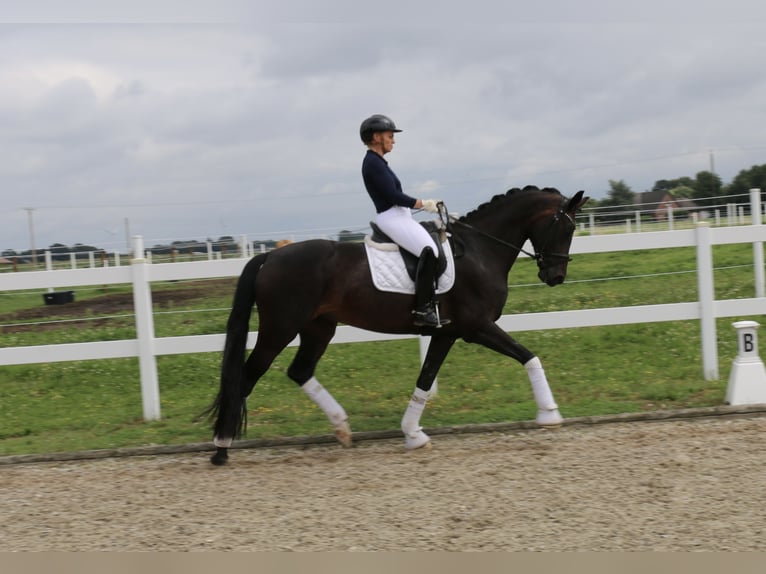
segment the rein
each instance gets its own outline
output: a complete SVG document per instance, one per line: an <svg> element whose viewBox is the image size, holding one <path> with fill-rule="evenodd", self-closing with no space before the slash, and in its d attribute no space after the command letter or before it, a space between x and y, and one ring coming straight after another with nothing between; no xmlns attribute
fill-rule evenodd
<svg viewBox="0 0 766 574"><path fill-rule="evenodd" d="M461 226L504 246L513 249L534 259L537 263L538 267L542 268L546 258L557 258L571 261L571 257L567 254L559 253L546 253L545 249L550 241L550 236L546 241L541 250L531 253L521 247L506 241L448 215L447 209L442 201L438 205L440 219L445 227L449 230L449 226L456 225ZM576 229L576 225L571 217L563 209L559 209L550 222L549 227L553 226L560 221L561 216L565 217ZM550 263L548 266L554 265L556 263Z"/></svg>

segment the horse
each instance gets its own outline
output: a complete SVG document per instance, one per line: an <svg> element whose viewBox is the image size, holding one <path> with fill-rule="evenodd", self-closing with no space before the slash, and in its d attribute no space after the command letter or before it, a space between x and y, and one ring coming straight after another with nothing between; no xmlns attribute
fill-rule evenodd
<svg viewBox="0 0 766 574"><path fill-rule="evenodd" d="M479 344L518 361L525 367L538 408L536 423L543 427L559 427L563 422L539 358L496 325L508 296L508 273L522 251L536 260L539 280L552 287L565 282L570 248L575 229L575 215L588 199L582 190L569 199L553 188L515 188L492 198L464 216L441 218L454 248L454 285L439 297L440 314L451 322L438 328L413 326L413 294L383 292L374 287L364 245L317 238L293 243L250 259L239 276L227 325L218 394L207 412L213 424L215 452L210 459L214 465L226 464L232 441L241 436L247 425L246 399L283 349L298 336L300 345L286 373L325 413L332 424L337 439L343 446L351 446L352 436L346 411L314 376L316 366L333 337L339 322L375 332L429 335L431 339L414 390L401 422L407 450L431 446L430 439L419 424L435 377L456 339ZM246 360L246 344L253 305L257 308L259 326L254 349ZM535 253L521 248L528 239Z"/></svg>

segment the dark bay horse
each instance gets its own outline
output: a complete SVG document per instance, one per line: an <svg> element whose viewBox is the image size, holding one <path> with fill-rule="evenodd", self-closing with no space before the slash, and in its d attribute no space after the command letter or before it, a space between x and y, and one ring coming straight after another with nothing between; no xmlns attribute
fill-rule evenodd
<svg viewBox="0 0 766 574"><path fill-rule="evenodd" d="M456 250L454 287L439 297L440 314L452 321L439 329L413 327L413 295L383 292L374 288L363 244L314 239L300 242L252 258L246 265L238 281L227 326L219 392L209 412L214 421L214 440L217 450L210 461L217 465L226 463L232 440L240 436L246 423L246 399L277 356L298 335L300 345L287 373L327 415L341 444L351 445L351 433L345 411L314 376L315 368L340 322L376 332L425 334L432 338L402 423L406 449L431 446L419 423L435 376L456 339L479 344L517 360L526 368L538 407L537 424L556 427L563 422L538 358L496 325L508 296L507 277L526 240L530 241L539 270L538 278L551 287L563 283L567 272L569 250L575 228L574 216L588 199L581 190L569 200L554 189L528 186L499 195L461 218L449 221L446 226ZM260 319L255 348L246 360L246 344L252 308L255 304Z"/></svg>

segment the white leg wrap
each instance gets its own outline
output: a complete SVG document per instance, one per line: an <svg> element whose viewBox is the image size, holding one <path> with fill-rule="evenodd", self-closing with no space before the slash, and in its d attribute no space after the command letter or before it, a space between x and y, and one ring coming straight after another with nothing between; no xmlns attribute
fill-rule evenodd
<svg viewBox="0 0 766 574"><path fill-rule="evenodd" d="M232 442L232 438L226 438L222 439L217 436L215 436L213 441L215 446L218 447L228 448L231 446Z"/></svg>
<svg viewBox="0 0 766 574"><path fill-rule="evenodd" d="M420 423L421 416L425 408L428 397L428 392L416 388L410 400L402 420L401 427L405 435L407 435L421 430Z"/></svg>
<svg viewBox="0 0 766 574"><path fill-rule="evenodd" d="M558 408L555 402L547 381L543 367L538 357L534 357L524 364L525 369L527 370L528 376L532 386L533 394L539 409L546 410L554 410Z"/></svg>
<svg viewBox="0 0 766 574"><path fill-rule="evenodd" d="M534 396L538 406L538 412L536 418L536 423L542 427L549 428L559 427L563 423L563 419L554 400L539 358L535 357L524 365L527 371L532 387Z"/></svg>
<svg viewBox="0 0 766 574"><path fill-rule="evenodd" d="M305 383L301 387L308 396L324 411L331 423L335 426L341 425L348 418L346 412L342 407L334 398L319 382L314 376Z"/></svg>
<svg viewBox="0 0 766 574"><path fill-rule="evenodd" d="M422 429L420 425L420 418L425 408L429 393L418 388L416 388L410 400L402 420L401 428L405 436L405 448L409 450L417 449L423 447L430 448L430 438Z"/></svg>

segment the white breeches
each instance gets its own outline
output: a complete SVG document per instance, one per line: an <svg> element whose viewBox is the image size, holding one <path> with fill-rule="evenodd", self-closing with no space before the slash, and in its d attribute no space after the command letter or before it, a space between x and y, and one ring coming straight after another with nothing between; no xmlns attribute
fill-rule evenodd
<svg viewBox="0 0 766 574"><path fill-rule="evenodd" d="M388 235L395 243L414 255L419 256L425 247L430 247L433 251L434 255L438 257L438 249L430 235L418 222L413 219L409 208L399 206L395 206L376 215L375 221L382 231Z"/></svg>

